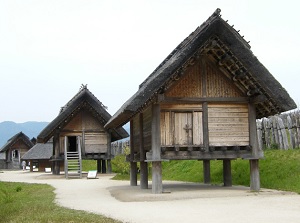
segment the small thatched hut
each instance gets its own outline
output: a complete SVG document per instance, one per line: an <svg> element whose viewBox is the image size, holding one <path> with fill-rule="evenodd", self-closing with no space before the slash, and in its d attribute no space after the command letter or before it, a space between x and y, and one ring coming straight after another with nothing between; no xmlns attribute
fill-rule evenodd
<svg viewBox="0 0 300 223"><path fill-rule="evenodd" d="M43 129L37 138L37 143L47 143L53 136L53 153L50 160L53 164L53 174L59 174L60 172L61 166L64 166L66 177L77 176L81 177L81 159L90 159L97 160L98 166L98 171L105 173L106 171L111 172L111 164L110 162L112 158L111 149L111 142L128 137L128 133L121 127L107 131L103 127L111 117L102 103L88 90L87 86L82 85L80 90L65 106L61 108L59 115Z"/></svg>

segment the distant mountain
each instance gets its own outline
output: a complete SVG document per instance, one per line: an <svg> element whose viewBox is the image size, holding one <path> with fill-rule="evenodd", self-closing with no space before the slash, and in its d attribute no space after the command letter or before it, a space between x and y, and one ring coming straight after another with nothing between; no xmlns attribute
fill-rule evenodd
<svg viewBox="0 0 300 223"><path fill-rule="evenodd" d="M16 134L20 132L22 132L28 136L30 140L34 137L36 138L39 133L50 123L48 122L39 122L31 121L23 123L17 123L10 121L5 121L0 123L0 148L12 137Z"/></svg>

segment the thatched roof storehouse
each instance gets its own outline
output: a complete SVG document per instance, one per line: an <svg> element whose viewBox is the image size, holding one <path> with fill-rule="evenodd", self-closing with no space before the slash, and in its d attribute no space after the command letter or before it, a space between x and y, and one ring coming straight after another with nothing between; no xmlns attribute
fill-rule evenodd
<svg viewBox="0 0 300 223"><path fill-rule="evenodd" d="M161 170L161 161L176 159L192 159L203 160L205 181L210 182L209 167L209 160L220 159L224 161L224 185L231 185L230 160L238 158L249 159L251 166L251 189L259 190L259 183L258 160L264 155L257 147L255 119L276 114L296 108L296 105L287 92L281 85L255 56L251 50L248 42L231 26L221 18L220 9L217 9L207 20L178 45L156 69L141 83L137 92L127 101L123 105L106 124L105 128L114 129L130 121L131 127L131 153L128 158L131 163L131 184L136 185L136 162L141 162L141 170L142 176L147 176L147 162L152 162L152 189L154 193L162 193ZM148 188L147 179L142 177L141 182L141 188Z"/></svg>
<svg viewBox="0 0 300 223"><path fill-rule="evenodd" d="M6 144L2 146L1 150L0 151L0 168L9 169L20 169L21 167L21 157L34 145L32 141L29 138L29 137L22 132L19 132L8 140Z"/></svg>
<svg viewBox="0 0 300 223"><path fill-rule="evenodd" d="M53 137L53 154L50 160L54 163L53 168L53 174L59 174L61 166L64 163L65 172L68 173L68 165L72 161L68 161L68 157L73 160L74 158L68 156L78 156L77 158L81 164L81 159L93 159L98 161L98 167L99 171L106 172L106 160L108 171L110 171L110 161L112 157L110 145L112 141L119 140L128 137L128 133L121 127L108 131L104 130L104 126L112 116L107 111L104 105L87 89L87 86L82 85L80 90L66 105L62 107L58 116L43 129L37 138L37 143L46 143L49 139ZM81 171L76 169L74 172L77 173ZM78 166L79 169L82 167Z"/></svg>

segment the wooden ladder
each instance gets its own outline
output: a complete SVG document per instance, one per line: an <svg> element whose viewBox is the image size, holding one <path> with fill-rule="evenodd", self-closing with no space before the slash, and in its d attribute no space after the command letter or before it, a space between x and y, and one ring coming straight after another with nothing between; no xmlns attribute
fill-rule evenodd
<svg viewBox="0 0 300 223"><path fill-rule="evenodd" d="M65 147L65 175L66 179L73 178L82 178L82 162L81 153L80 138L78 137L77 136L78 150L77 152L68 152L67 149L66 145ZM65 140L66 142L66 139Z"/></svg>

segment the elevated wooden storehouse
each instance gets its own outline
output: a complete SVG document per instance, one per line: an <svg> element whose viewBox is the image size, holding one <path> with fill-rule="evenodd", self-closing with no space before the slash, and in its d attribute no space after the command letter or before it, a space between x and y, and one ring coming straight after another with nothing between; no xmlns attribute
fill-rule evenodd
<svg viewBox="0 0 300 223"><path fill-rule="evenodd" d="M7 141L7 143L1 148L0 153L0 168L3 169L20 169L21 167L21 158L28 150L34 146L34 143L30 140L28 136L22 132L19 132Z"/></svg>
<svg viewBox="0 0 300 223"><path fill-rule="evenodd" d="M148 172L147 163L152 161L152 193L161 193L163 189L162 184L162 177L161 162L165 160L203 160L205 184L210 182L210 160L223 160L224 186L231 186L231 160L241 158L250 161L251 190L260 190L260 184L258 164L263 155L257 144L256 119L296 108L295 104L286 91L252 53L250 46L236 30L220 17L220 9L217 9L206 21L178 45L170 54L139 87L138 91L117 111L105 126L105 128L114 129L130 121L130 132L131 148L129 159L131 166L131 185L137 185L137 162L140 162L141 188L148 188Z"/></svg>
<svg viewBox="0 0 300 223"><path fill-rule="evenodd" d="M46 143L49 139L53 137L53 153L50 161L53 162L52 170L53 174L60 174L61 167L63 167L67 178L73 176L77 176L81 177L81 163L82 159L90 159L97 160L98 166L98 170L103 173L111 171L110 161L112 157L111 152L111 142L128 137L128 133L121 127L108 131L104 130L104 126L111 117L102 103L88 90L87 86L83 85L80 90L65 106L61 108L59 115L43 129L37 138L37 143Z"/></svg>

